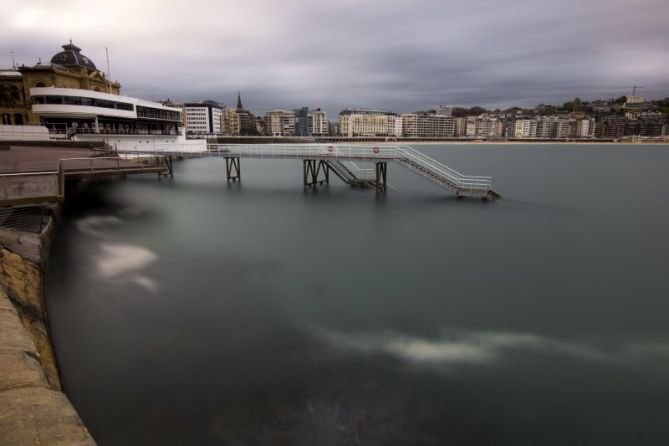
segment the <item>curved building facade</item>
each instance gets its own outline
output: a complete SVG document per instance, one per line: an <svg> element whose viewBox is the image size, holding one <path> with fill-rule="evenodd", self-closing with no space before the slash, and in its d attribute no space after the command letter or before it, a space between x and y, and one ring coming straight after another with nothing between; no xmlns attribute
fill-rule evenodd
<svg viewBox="0 0 669 446"><path fill-rule="evenodd" d="M50 63L39 63L33 66L23 66L0 69L0 91L7 91L7 100L3 100L0 104L0 124L14 125L35 124L41 123L39 117L33 114L30 89L49 87L88 90L116 95L120 94L121 85L108 79L105 73L99 70L91 59L81 53L81 49L71 42L62 46L62 51L58 52L50 59Z"/></svg>

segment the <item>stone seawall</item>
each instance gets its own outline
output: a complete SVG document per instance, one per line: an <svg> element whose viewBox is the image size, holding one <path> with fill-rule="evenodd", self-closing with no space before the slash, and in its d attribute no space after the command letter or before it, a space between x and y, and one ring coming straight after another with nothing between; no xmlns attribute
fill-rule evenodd
<svg viewBox="0 0 669 446"><path fill-rule="evenodd" d="M44 296L44 271L49 248L54 232L54 220L52 219L41 234L4 230L0 229L0 444L15 445L96 445L94 441L61 388L56 358L49 334L48 320Z"/></svg>

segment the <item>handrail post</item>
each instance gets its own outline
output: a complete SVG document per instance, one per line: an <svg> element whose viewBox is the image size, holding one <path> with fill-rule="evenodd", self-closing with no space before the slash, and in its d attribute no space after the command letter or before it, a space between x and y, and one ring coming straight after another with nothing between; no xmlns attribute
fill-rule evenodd
<svg viewBox="0 0 669 446"><path fill-rule="evenodd" d="M64 198L65 190L65 182L64 169L61 161L59 165L58 178L57 177L58 185L58 194L59 198Z"/></svg>

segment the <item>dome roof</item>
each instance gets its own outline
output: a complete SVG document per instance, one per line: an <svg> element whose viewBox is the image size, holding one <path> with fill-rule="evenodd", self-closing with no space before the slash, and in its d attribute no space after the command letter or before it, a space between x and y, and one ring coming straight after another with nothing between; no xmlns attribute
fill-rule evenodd
<svg viewBox="0 0 669 446"><path fill-rule="evenodd" d="M63 50L52 57L51 63L68 67L71 66L78 66L87 68L89 70L96 70L95 64L87 57L80 53L81 49L75 45L70 40L70 43L62 46Z"/></svg>

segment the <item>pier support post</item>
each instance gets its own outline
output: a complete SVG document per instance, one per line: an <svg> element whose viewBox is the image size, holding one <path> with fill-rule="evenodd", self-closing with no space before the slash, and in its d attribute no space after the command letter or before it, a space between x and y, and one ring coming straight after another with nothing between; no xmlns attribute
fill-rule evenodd
<svg viewBox="0 0 669 446"><path fill-rule="evenodd" d="M164 157L164 161L166 166L169 172L165 174L165 176L169 175L172 179L173 177L173 160L172 155L168 155Z"/></svg>
<svg viewBox="0 0 669 446"><path fill-rule="evenodd" d="M377 191L386 191L387 181L387 162L375 162L376 168L376 176L375 187Z"/></svg>
<svg viewBox="0 0 669 446"><path fill-rule="evenodd" d="M236 157L225 157L226 169L226 178L228 182L232 180L233 181L241 181L240 158Z"/></svg>
<svg viewBox="0 0 669 446"><path fill-rule="evenodd" d="M303 177L304 187L312 187L321 184L329 184L329 166L324 160L305 159L303 162ZM323 175L321 178L321 171Z"/></svg>

